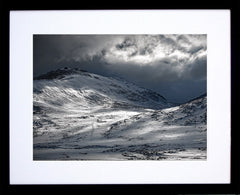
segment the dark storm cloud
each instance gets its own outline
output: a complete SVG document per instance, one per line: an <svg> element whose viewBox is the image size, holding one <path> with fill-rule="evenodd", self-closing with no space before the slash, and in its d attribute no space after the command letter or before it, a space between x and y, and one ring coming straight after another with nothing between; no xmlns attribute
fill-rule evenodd
<svg viewBox="0 0 240 195"><path fill-rule="evenodd" d="M184 72L180 72L176 69L171 68L168 64L172 62L166 60L155 62L159 64L156 66L139 66L133 63L117 65L107 64L101 64L101 70L105 70L105 72L111 75L111 73L116 76L119 76L129 81L133 81L141 86L155 90L162 94L171 101L176 102L183 102L187 100L195 97L206 92L206 72L203 71L207 69L204 67L199 73L197 64L204 66L203 61L199 60L193 62L193 67L195 68L190 68L185 70ZM173 65L177 67L177 64Z"/></svg>
<svg viewBox="0 0 240 195"><path fill-rule="evenodd" d="M172 38L165 35L159 35L159 39L162 44L169 46L174 49L176 49L177 45L177 42Z"/></svg>
<svg viewBox="0 0 240 195"><path fill-rule="evenodd" d="M110 76L115 75L136 83L145 87L153 89L165 96L169 100L177 102L182 102L201 94L202 92L206 92L206 68L207 60L206 47L207 49L206 35L59 35L34 35L34 75L38 75L53 69L67 66L70 67L78 67L99 74Z"/></svg>
<svg viewBox="0 0 240 195"><path fill-rule="evenodd" d="M33 40L34 44L33 45L34 69L34 75L42 74L47 71L55 69L60 67L59 64L63 64L59 62L65 61L74 60L79 62L83 60L91 60L95 56L103 56L106 54L107 50L109 44L113 44L115 39L111 38L111 36L103 36L100 37L93 35L39 35L34 35Z"/></svg>
<svg viewBox="0 0 240 195"><path fill-rule="evenodd" d="M136 48L136 42L135 44L134 39L126 38L124 41L118 44L116 44L116 48L122 50L126 50L127 48L134 47Z"/></svg>
<svg viewBox="0 0 240 195"><path fill-rule="evenodd" d="M43 36L34 36L33 41L34 41L33 48L33 56L34 72L35 74L44 72L49 70L49 66L52 68L54 68L57 61L62 55L62 51L58 46L58 38L54 37L50 37L46 36L42 37Z"/></svg>
<svg viewBox="0 0 240 195"><path fill-rule="evenodd" d="M198 58L194 59L195 60L189 63L191 64L188 64L186 70L185 68L185 72L184 77L187 79L192 79L190 80L196 79L194 80L201 79L206 79L206 73L207 69L205 68L207 68L206 63L207 65L207 60L205 56L202 57L196 57Z"/></svg>

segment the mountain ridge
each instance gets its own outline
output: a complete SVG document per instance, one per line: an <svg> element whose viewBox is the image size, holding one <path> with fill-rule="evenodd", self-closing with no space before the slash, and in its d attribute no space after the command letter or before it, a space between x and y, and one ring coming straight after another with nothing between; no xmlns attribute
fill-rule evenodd
<svg viewBox="0 0 240 195"><path fill-rule="evenodd" d="M207 104L205 96L180 105L173 105L160 95L152 91L138 86L129 82L111 77L106 77L77 69L64 68L59 70L48 73L34 79L33 84L33 159L36 160L187 160L199 160L206 159Z"/></svg>
<svg viewBox="0 0 240 195"><path fill-rule="evenodd" d="M65 84L65 88L76 88L80 93L88 90L89 92L90 90L94 91L96 95L95 98L97 99L102 98L106 98L110 97L115 100L120 99L121 104L128 104L139 106L159 109L171 106L163 96L156 92L152 90L137 86L136 84L126 81L120 78L108 77L103 76L92 73L76 68L73 69L65 67L65 68L52 71L34 78L35 83L44 83L46 86L50 86L54 83L58 82L60 87ZM37 85L35 84L34 92L39 91ZM67 86L66 82L69 82L69 85ZM86 96L86 98L90 98Z"/></svg>

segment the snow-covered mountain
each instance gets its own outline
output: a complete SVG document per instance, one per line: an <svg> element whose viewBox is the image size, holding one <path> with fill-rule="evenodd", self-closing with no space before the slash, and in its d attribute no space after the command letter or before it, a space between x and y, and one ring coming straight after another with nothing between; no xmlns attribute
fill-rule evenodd
<svg viewBox="0 0 240 195"><path fill-rule="evenodd" d="M182 105L173 107L164 97L157 93L128 82L118 78L105 77L77 69L63 68L35 78L33 85L33 110L34 160L126 160L149 159L153 160L168 159L206 159L206 96L201 97Z"/></svg>
<svg viewBox="0 0 240 195"><path fill-rule="evenodd" d="M118 108L129 108L141 107L158 109L168 107L172 104L166 102L165 98L159 94L153 91L146 89L142 88L131 83L123 80L119 78L115 78L105 77L91 73L78 69L74 69L64 68L53 71L35 78L34 83L34 95L39 99L38 103L43 105L51 103L56 109L55 105L62 106L69 104L75 104L75 106L84 107L89 107L96 106Z"/></svg>

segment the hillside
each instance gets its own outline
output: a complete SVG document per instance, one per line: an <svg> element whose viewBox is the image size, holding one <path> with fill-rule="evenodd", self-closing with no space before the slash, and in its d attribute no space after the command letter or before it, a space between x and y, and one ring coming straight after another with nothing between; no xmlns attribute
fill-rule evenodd
<svg viewBox="0 0 240 195"><path fill-rule="evenodd" d="M194 100L182 105L173 107L164 97L153 91L138 86L118 78L105 77L77 69L64 68L40 76L34 79L33 94L33 130L34 160L171 160L194 159L206 159L206 96L194 99Z"/></svg>

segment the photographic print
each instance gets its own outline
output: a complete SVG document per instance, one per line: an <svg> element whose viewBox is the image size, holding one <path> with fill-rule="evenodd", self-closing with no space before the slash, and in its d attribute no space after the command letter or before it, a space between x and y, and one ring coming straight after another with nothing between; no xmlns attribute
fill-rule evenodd
<svg viewBox="0 0 240 195"><path fill-rule="evenodd" d="M72 10L52 11L11 11L9 27L9 85L9 112L9 174L10 184L229 184L231 180L231 52L230 10Z"/></svg>
<svg viewBox="0 0 240 195"><path fill-rule="evenodd" d="M33 160L180 160L207 160L207 92L206 86L207 70L207 34L173 34L113 35L49 35L33 35Z"/></svg>

